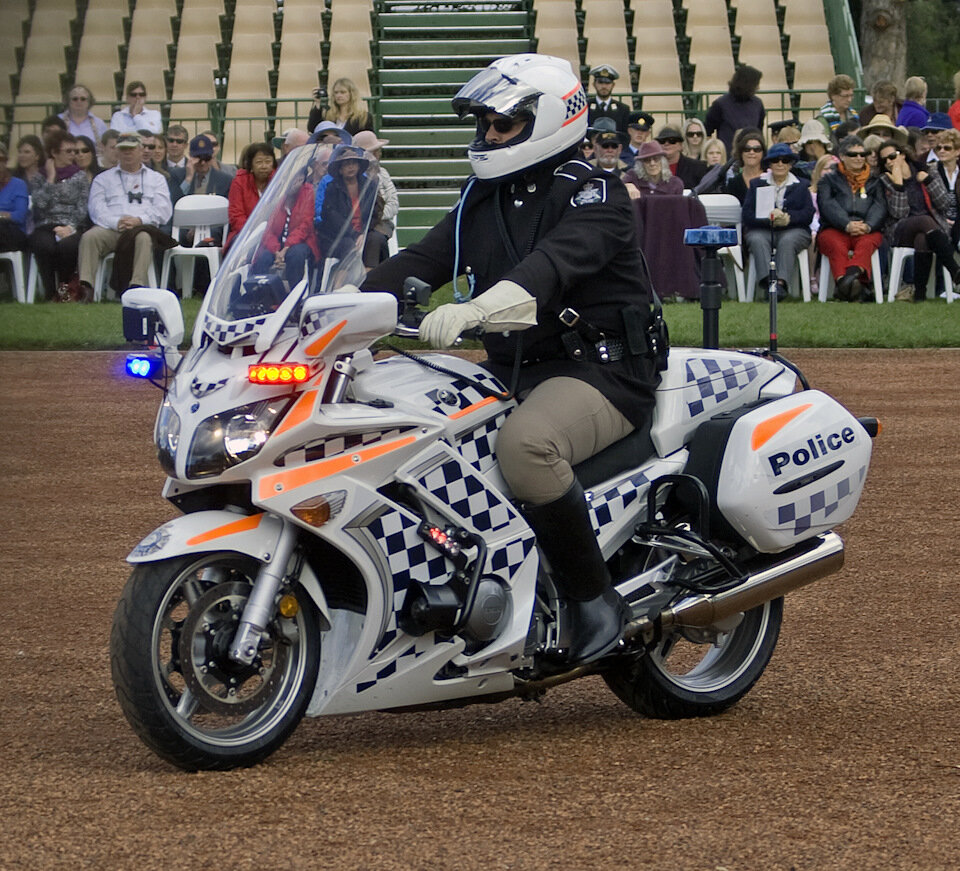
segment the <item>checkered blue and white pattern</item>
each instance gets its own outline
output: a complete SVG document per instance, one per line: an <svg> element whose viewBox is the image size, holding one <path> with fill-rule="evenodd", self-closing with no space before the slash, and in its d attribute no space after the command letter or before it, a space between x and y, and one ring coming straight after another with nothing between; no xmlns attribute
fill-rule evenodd
<svg viewBox="0 0 960 871"><path fill-rule="evenodd" d="M644 490L650 480L644 472L640 471L613 487L601 493L593 493L588 504L591 523L595 533L599 533L603 527L615 520L620 520L626 507L636 500L640 491Z"/></svg>
<svg viewBox="0 0 960 871"><path fill-rule="evenodd" d="M512 540L488 553L487 564L487 569L492 572L507 577L512 577L523 563L534 546L535 538L531 535Z"/></svg>
<svg viewBox="0 0 960 871"><path fill-rule="evenodd" d="M330 457L354 450L359 447L366 446L384 441L388 441L411 430L416 427L401 427L383 431L378 430L362 433L351 433L326 439L319 443L308 445L305 449L305 459L310 462Z"/></svg>
<svg viewBox="0 0 960 871"><path fill-rule="evenodd" d="M227 345L244 338L259 329L266 321L269 316L253 319L246 319L242 321L233 322L223 321L207 313L204 323L204 331L219 345Z"/></svg>
<svg viewBox="0 0 960 871"><path fill-rule="evenodd" d="M814 525L827 524L832 515L840 508L844 500L860 490L867 470L866 464L852 475L824 489L804 497L799 500L777 507L777 524L781 526L793 525L793 535L798 536L804 534Z"/></svg>
<svg viewBox="0 0 960 871"><path fill-rule="evenodd" d="M419 483L440 500L449 506L453 512L481 533L492 532L509 525L516 517L514 511L477 477L466 472L464 466L452 458L421 477Z"/></svg>
<svg viewBox="0 0 960 871"><path fill-rule="evenodd" d="M327 328L330 324L332 319L329 312L321 311L311 311L301 324L300 333L302 338L306 338Z"/></svg>
<svg viewBox="0 0 960 871"><path fill-rule="evenodd" d="M706 357L686 360L686 385L695 384L699 396L687 403L690 417L694 418L707 412L713 412L721 403L742 391L759 376L759 360L734 361Z"/></svg>
<svg viewBox="0 0 960 871"><path fill-rule="evenodd" d="M397 636L397 616L411 581L429 582L446 580L454 568L440 552L429 546L417 533L420 522L414 515L400 509L388 511L370 523L368 529L386 558L393 582L393 602L386 602L386 608L390 611L385 632L377 647L377 651L381 650Z"/></svg>
<svg viewBox="0 0 960 871"><path fill-rule="evenodd" d="M198 378L194 378L190 386L191 394L197 398L201 398L214 392L222 388L228 383L229 379L225 378L215 382L201 382Z"/></svg>
<svg viewBox="0 0 960 871"><path fill-rule="evenodd" d="M405 648L396 653L387 654L388 660L384 666L376 672L372 679L363 680L356 682L355 689L358 694L375 686L381 681L394 675L405 671L407 666L421 656L428 649L434 647L434 633L431 632L414 640ZM388 645L396 639L398 633L395 631L386 633L376 653L372 655L371 659L384 652Z"/></svg>
<svg viewBox="0 0 960 871"><path fill-rule="evenodd" d="M464 459L481 473L485 473L496 466L495 446L498 431L508 416L506 412L491 419L472 430L465 433L456 441L455 447Z"/></svg>
<svg viewBox="0 0 960 871"><path fill-rule="evenodd" d="M566 101L565 123L579 115L587 106L587 97L582 87L576 89L570 97Z"/></svg>
<svg viewBox="0 0 960 871"><path fill-rule="evenodd" d="M445 416L449 416L458 412L485 399L487 395L480 391L467 380L458 378L453 381L447 388L440 388L430 391L426 395L434 404L432 410ZM478 373L473 380L483 384L493 390L505 394L505 389L495 377L485 373ZM456 400L456 404L448 404L443 402L437 397L444 392L452 394Z"/></svg>

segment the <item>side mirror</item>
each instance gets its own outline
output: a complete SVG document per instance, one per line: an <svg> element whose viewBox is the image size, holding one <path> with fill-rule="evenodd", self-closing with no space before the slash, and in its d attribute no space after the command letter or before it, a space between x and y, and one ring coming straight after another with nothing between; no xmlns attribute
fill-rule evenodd
<svg viewBox="0 0 960 871"><path fill-rule="evenodd" d="M168 290L151 288L133 288L124 292L121 297L123 309L123 327L124 337L127 341L148 344L156 343L166 348L177 349L184 338L184 321L179 301L175 294Z"/></svg>

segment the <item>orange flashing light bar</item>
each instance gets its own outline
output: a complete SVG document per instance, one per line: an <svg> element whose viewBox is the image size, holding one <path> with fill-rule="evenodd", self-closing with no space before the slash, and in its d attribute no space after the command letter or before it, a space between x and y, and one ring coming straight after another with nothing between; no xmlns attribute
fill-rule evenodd
<svg viewBox="0 0 960 871"><path fill-rule="evenodd" d="M299 384L304 383L310 379L311 375L310 367L305 364L284 364L262 363L248 366L248 380L255 384Z"/></svg>

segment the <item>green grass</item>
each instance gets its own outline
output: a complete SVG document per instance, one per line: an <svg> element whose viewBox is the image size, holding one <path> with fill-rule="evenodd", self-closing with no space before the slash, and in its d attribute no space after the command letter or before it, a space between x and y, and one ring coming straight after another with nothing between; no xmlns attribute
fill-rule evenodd
<svg viewBox="0 0 960 871"><path fill-rule="evenodd" d="M899 302L888 304L804 303L789 301L778 307L779 346L783 347L890 348L960 348L960 304L947 305L942 299L918 304ZM24 305L0 302L0 350L88 350L125 349L122 333L120 304L112 301L94 305L50 304ZM770 311L765 303L741 304L725 301L720 314L720 342L727 347L756 347L767 343ZM666 304L664 309L673 344L699 346L702 342L702 322L699 304ZM183 302L187 338L190 334L201 300L191 299ZM447 301L448 294L442 290L433 296L436 304ZM391 341L405 347L419 347L418 342Z"/></svg>

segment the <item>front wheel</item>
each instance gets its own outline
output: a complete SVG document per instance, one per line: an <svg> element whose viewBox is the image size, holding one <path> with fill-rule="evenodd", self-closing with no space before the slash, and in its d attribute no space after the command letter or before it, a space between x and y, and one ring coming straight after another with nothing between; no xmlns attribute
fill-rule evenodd
<svg viewBox="0 0 960 871"><path fill-rule="evenodd" d="M114 684L122 710L139 737L161 757L186 770L220 770L251 765L263 760L283 743L303 716L316 681L320 656L320 636L316 607L299 585L285 590L297 603L286 602L287 618L278 613L264 631L254 661L248 666L232 661L227 653L261 564L255 560L230 552L180 557L135 567L118 603L111 634L111 665Z"/></svg>
<svg viewBox="0 0 960 871"><path fill-rule="evenodd" d="M725 711L745 695L762 674L775 649L782 621L783 599L779 598L747 611L738 625L729 632L718 635L712 643L693 643L676 628L666 634L654 649L635 659L614 664L604 676L608 685L618 697L634 710L647 716L662 719L675 719L714 715Z"/></svg>

